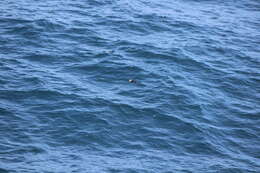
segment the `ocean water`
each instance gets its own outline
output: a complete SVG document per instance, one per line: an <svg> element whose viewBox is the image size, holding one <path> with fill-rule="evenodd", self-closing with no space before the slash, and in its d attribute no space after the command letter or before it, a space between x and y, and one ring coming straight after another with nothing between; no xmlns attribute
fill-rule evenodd
<svg viewBox="0 0 260 173"><path fill-rule="evenodd" d="M93 173L232 173L260 173L260 0L254 0L159 0L1 0L0 5L0 173L68 173L72 172Z"/></svg>

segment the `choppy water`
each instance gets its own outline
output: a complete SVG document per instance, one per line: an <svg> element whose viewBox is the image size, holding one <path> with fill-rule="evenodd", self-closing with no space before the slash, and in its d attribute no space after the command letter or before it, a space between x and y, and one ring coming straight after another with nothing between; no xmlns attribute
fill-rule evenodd
<svg viewBox="0 0 260 173"><path fill-rule="evenodd" d="M63 0L1 0L0 5L0 172L27 172L31 173L42 172L83 172L90 173L111 172L136 173L214 172L239 173L260 172L260 24L260 2L256 0L225 1L185 0ZM129 84L129 78L136 81Z"/></svg>

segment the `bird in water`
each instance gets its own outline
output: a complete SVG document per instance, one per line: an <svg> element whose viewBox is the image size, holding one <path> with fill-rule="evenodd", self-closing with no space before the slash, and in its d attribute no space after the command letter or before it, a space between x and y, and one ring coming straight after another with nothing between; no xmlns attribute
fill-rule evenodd
<svg viewBox="0 0 260 173"><path fill-rule="evenodd" d="M127 80L130 82L128 83L135 83L136 81L132 79Z"/></svg>

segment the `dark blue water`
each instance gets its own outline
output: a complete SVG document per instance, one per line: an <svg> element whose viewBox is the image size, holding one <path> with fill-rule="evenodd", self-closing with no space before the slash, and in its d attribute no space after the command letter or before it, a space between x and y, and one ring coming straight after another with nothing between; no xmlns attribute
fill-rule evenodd
<svg viewBox="0 0 260 173"><path fill-rule="evenodd" d="M260 0L254 0L213 0L130 0L1 0L0 5L0 172L35 173L57 173L72 172L95 173L107 172L118 173L255 173L260 171Z"/></svg>

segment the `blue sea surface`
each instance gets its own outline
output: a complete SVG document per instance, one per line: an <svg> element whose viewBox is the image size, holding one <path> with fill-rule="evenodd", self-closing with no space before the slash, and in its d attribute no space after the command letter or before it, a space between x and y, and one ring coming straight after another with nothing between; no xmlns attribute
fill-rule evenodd
<svg viewBox="0 0 260 173"><path fill-rule="evenodd" d="M0 173L144 173L260 173L260 0L254 0L95 0L0 0Z"/></svg>

